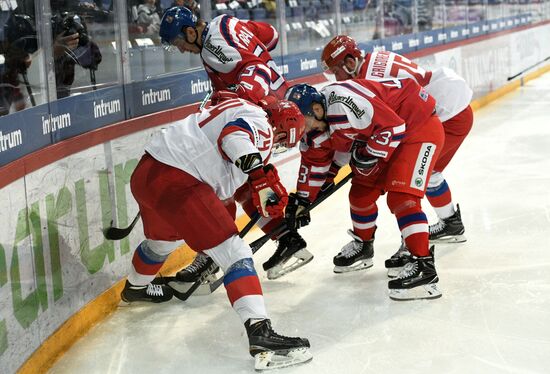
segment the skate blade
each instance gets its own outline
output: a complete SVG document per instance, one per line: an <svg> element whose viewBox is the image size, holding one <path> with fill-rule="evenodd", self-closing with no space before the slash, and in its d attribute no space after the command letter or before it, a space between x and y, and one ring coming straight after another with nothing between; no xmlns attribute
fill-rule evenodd
<svg viewBox="0 0 550 374"><path fill-rule="evenodd" d="M267 271L267 278L270 280L274 280L279 278L304 266L312 260L314 256L306 249L302 249L294 254L288 260L281 263L275 266Z"/></svg>
<svg viewBox="0 0 550 374"><path fill-rule="evenodd" d="M441 291L438 288L436 283L431 283L433 284L429 284L408 289L390 289L389 297L393 300L402 301L416 300L425 299L433 299L441 297L442 295Z"/></svg>
<svg viewBox="0 0 550 374"><path fill-rule="evenodd" d="M431 239L429 240L430 244L447 244L462 243L467 241L467 238L463 235L453 235L451 236L446 236L436 239Z"/></svg>
<svg viewBox="0 0 550 374"><path fill-rule="evenodd" d="M305 347L302 348L294 349L285 354L278 354L273 351L262 352L255 355L255 370L258 371L274 370L304 363L311 361L313 357L309 349Z"/></svg>
<svg viewBox="0 0 550 374"><path fill-rule="evenodd" d="M163 304L170 301L171 300L167 300L163 302L156 302L144 300L128 301L121 299L118 304L117 306L122 308L126 308L131 307L131 308L149 306Z"/></svg>
<svg viewBox="0 0 550 374"><path fill-rule="evenodd" d="M350 266L335 266L333 271L337 274L347 273L356 271L365 270L372 267L373 265L373 260L371 257L370 259L362 260Z"/></svg>
<svg viewBox="0 0 550 374"><path fill-rule="evenodd" d="M394 267L396 268L391 268L387 269L387 276L390 278L396 278L399 273L403 267Z"/></svg>

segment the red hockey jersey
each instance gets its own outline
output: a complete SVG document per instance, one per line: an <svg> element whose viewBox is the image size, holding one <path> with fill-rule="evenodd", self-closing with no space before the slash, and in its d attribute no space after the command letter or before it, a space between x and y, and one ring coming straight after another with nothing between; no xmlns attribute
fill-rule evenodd
<svg viewBox="0 0 550 374"><path fill-rule="evenodd" d="M222 15L213 19L203 33L202 39L203 45L201 56L203 63L215 90L222 90L231 85L240 84L246 92L247 98L256 103L264 97L271 93L280 98L284 96L288 86L279 69L271 57L269 51L276 47L278 39L278 33L272 26L266 23L250 21L243 21L227 15Z"/></svg>
<svg viewBox="0 0 550 374"><path fill-rule="evenodd" d="M421 141L424 124L433 113L435 108L435 100L420 86L412 78L380 82L368 80L351 80L335 83L322 88L321 93L326 97L327 111L326 116L329 127L325 133L308 133L301 146L302 162L297 189L301 195L314 199L325 180L326 174L334 157L335 151L348 153L348 159L354 142L363 142L370 154L388 162L396 148L403 142ZM335 157L345 161L344 156ZM339 160L340 165L345 164Z"/></svg>

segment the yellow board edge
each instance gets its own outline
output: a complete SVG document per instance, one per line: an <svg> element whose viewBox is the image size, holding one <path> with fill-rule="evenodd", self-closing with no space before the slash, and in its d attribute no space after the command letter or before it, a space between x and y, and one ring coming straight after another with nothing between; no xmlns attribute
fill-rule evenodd
<svg viewBox="0 0 550 374"><path fill-rule="evenodd" d="M115 311L120 301L120 293L126 280L122 280L90 302L72 316L49 337L41 345L18 370L18 374L33 374L46 372L79 338L83 336L94 326ZM550 65L547 65L484 96L472 101L471 105L474 111L519 88L524 83L539 77L550 70ZM171 274L190 263L194 257L194 253L187 245L183 245L171 254L161 270L162 274ZM239 230L245 226L249 218L245 215L238 218L236 222ZM336 181L341 179L344 173L339 173Z"/></svg>

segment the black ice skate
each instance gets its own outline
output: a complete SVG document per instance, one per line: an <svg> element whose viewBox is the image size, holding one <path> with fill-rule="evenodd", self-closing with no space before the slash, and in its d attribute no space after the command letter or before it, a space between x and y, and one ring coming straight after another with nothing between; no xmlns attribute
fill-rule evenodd
<svg viewBox="0 0 550 374"><path fill-rule="evenodd" d="M401 245L397 252L390 257L390 258L385 261L385 265L387 272L388 277L393 278L397 277L398 273L402 268L405 265L410 261L412 257L404 241L402 239Z"/></svg>
<svg viewBox="0 0 550 374"><path fill-rule="evenodd" d="M433 245L430 249L430 255L423 257L412 256L410 261L404 266L395 279L388 282L389 292L389 297L394 300L405 300L428 299L438 298L442 295L437 287L438 279L434 264L434 258L433 253L434 249Z"/></svg>
<svg viewBox="0 0 550 374"><path fill-rule="evenodd" d="M250 353L255 359L255 367L256 371L277 369L310 361L313 356L309 350L310 345L308 340L303 338L282 336L273 331L270 320L266 319L254 322L249 319L245 322L245 326L249 341L249 349Z"/></svg>
<svg viewBox="0 0 550 374"><path fill-rule="evenodd" d="M166 286L158 284L149 284L146 286L135 286L126 281L125 286L121 294L121 299L123 304L128 304L136 302L163 303L170 300L173 295L172 290Z"/></svg>
<svg viewBox="0 0 550 374"><path fill-rule="evenodd" d="M207 275L214 274L220 269L216 266L211 272L205 273L208 269L213 263L213 260L207 255L203 253L198 253L192 263L178 272L177 272L175 277L177 281L184 282L194 282L201 278L206 278Z"/></svg>
<svg viewBox="0 0 550 374"><path fill-rule="evenodd" d="M459 243L464 242L468 239L464 236L465 229L461 219L460 209L457 203L456 212L450 217L440 220L435 224L429 226L429 237L430 243Z"/></svg>
<svg viewBox="0 0 550 374"><path fill-rule="evenodd" d="M213 260L207 255L203 253L198 253L191 264L181 270L173 277L168 278L167 284L176 292L176 296L186 293L196 281L201 281L201 285L192 295L204 295L212 293L208 284L217 280L216 274L219 270L219 267L214 265Z"/></svg>
<svg viewBox="0 0 550 374"><path fill-rule="evenodd" d="M263 264L263 268L267 271L267 277L272 280L279 278L286 274L291 272L307 264L313 259L313 255L306 249L307 244L301 236L296 232L288 232L278 239L278 246L275 252L268 261Z"/></svg>
<svg viewBox="0 0 550 374"><path fill-rule="evenodd" d="M373 266L373 260L374 252L373 245L374 239L366 241L362 241L358 236L354 234L352 230L348 230L348 234L352 236L353 240L344 246L339 254L333 258L334 268L334 273L343 273L360 270L367 269Z"/></svg>

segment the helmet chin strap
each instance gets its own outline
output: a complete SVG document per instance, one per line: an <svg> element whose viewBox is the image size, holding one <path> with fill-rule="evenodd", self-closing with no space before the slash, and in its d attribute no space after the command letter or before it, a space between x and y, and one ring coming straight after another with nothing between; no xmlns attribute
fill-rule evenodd
<svg viewBox="0 0 550 374"><path fill-rule="evenodd" d="M344 71L348 74L353 77L355 77L359 66L359 62L357 57L355 57L355 62L354 66L355 66L353 70L348 69L348 68L345 63L342 67Z"/></svg>

